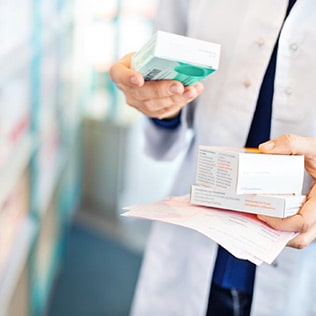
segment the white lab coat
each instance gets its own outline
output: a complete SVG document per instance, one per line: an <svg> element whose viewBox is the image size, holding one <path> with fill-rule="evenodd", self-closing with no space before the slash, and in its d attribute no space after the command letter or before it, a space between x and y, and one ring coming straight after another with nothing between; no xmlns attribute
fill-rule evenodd
<svg viewBox="0 0 316 316"><path fill-rule="evenodd" d="M157 28L219 43L223 46L219 70L205 80L205 91L195 104L189 105L182 112L182 125L178 131L169 131L158 128L149 122L146 128L147 152L156 159L171 159L185 146L187 130L193 127L194 134L174 185L173 194L184 194L189 192L190 185L194 182L197 147L200 144L207 145L244 146L253 115L261 82L277 37L282 25L288 0L161 0L161 18ZM210 285L217 246L214 242L195 231L168 224L154 223L146 250L131 313L134 316L204 316L206 311ZM316 137L316 0L298 0L285 23L280 37L275 82L271 134L272 138L289 132L301 135ZM273 265L261 264L256 273L252 316L307 316L316 315L316 243L301 250L285 248Z"/></svg>

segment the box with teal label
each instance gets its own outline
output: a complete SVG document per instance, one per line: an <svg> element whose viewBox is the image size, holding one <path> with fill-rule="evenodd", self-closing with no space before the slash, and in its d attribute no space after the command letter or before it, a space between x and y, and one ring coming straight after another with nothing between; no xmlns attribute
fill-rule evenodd
<svg viewBox="0 0 316 316"><path fill-rule="evenodd" d="M186 86L190 86L203 79L217 70L219 66L221 46L219 44L161 31L159 31L133 56L131 65L133 69L138 71L144 76L145 80L162 80L167 79L180 81Z"/></svg>

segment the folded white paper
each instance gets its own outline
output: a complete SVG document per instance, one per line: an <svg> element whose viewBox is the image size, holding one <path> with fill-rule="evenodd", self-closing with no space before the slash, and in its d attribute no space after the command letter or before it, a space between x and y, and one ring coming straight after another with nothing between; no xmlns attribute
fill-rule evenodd
<svg viewBox="0 0 316 316"><path fill-rule="evenodd" d="M284 232L273 229L257 219L256 215L232 211L215 209L208 207L194 205L189 202L189 195L172 197L157 202L126 207L127 212L123 213L123 216L139 218L164 222L181 226L193 229L205 235L219 244L232 254L241 259L246 259L258 265L264 262L271 264L285 247L288 241L295 237L296 233L292 232Z"/></svg>

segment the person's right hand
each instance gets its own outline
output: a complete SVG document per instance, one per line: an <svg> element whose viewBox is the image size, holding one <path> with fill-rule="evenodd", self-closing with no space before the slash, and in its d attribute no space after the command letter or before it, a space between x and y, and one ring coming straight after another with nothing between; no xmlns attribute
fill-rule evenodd
<svg viewBox="0 0 316 316"><path fill-rule="evenodd" d="M273 228L278 230L298 232L297 236L288 242L288 246L291 247L301 249L307 246L316 239L316 137L307 137L291 134L284 134L275 139L271 140L260 145L259 148L260 152L268 154L304 155L305 167L306 171L310 174L313 179L310 189L306 196L306 200L297 214L286 218L280 218L258 215L258 218Z"/></svg>
<svg viewBox="0 0 316 316"><path fill-rule="evenodd" d="M162 119L175 117L185 105L193 100L203 92L204 87L202 83L197 83L194 85L185 87L181 82L173 80L145 81L142 75L131 68L131 58L134 53L130 53L114 64L110 69L110 77L120 90L124 93L127 103L149 117Z"/></svg>

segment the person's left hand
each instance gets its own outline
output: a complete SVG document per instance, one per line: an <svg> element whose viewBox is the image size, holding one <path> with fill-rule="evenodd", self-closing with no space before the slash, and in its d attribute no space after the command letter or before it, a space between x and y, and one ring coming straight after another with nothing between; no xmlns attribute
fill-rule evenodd
<svg viewBox="0 0 316 316"><path fill-rule="evenodd" d="M259 147L260 152L271 154L302 154L305 158L305 170L311 175L313 179L310 189L306 196L306 200L297 214L287 218L281 218L283 219L262 215L258 215L258 218L273 228L278 230L299 232L297 236L288 242L288 246L295 248L301 249L307 246L316 239L316 138L308 137L304 137L292 134L285 134L275 139L262 144Z"/></svg>

